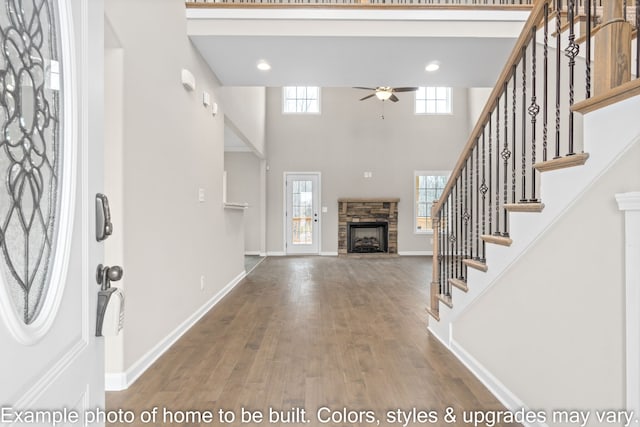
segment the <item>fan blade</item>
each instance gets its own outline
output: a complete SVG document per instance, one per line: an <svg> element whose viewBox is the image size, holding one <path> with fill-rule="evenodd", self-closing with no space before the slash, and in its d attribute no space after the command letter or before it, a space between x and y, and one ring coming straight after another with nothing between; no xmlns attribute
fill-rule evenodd
<svg viewBox="0 0 640 427"><path fill-rule="evenodd" d="M368 90L375 91L376 89L377 88L361 87L352 87L355 89L359 89Z"/></svg>
<svg viewBox="0 0 640 427"><path fill-rule="evenodd" d="M399 101L399 98L397 97L393 94L392 94L389 99L390 101L395 102Z"/></svg>
<svg viewBox="0 0 640 427"><path fill-rule="evenodd" d="M361 101L365 100L374 96L376 94L371 94L369 95L364 97L359 100Z"/></svg>
<svg viewBox="0 0 640 427"><path fill-rule="evenodd" d="M398 88L393 88L392 91L395 92L407 92L416 91L420 88L416 87L402 87Z"/></svg>

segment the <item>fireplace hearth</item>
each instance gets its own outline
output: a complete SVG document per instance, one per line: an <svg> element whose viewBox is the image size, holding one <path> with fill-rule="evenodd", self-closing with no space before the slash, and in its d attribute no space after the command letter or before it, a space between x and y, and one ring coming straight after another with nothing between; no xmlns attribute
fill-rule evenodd
<svg viewBox="0 0 640 427"><path fill-rule="evenodd" d="M365 222L363 223L347 223L347 240L348 242L347 253L388 253L388 222Z"/></svg>

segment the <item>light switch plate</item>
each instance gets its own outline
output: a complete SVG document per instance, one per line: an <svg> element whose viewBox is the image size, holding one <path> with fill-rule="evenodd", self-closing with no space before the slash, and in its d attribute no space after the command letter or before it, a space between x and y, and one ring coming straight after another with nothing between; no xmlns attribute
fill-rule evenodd
<svg viewBox="0 0 640 427"><path fill-rule="evenodd" d="M205 200L205 190L203 188L199 188L198 193L198 201L200 202L204 202Z"/></svg>
<svg viewBox="0 0 640 427"><path fill-rule="evenodd" d="M328 208L327 206L323 206L322 209L322 213L326 213L328 212Z"/></svg>

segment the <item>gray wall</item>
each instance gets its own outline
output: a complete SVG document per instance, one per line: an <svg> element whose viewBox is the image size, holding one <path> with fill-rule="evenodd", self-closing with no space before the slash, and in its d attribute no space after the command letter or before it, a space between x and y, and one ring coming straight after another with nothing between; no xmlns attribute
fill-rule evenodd
<svg viewBox="0 0 640 427"><path fill-rule="evenodd" d="M260 164L261 160L253 153L247 152L225 152L224 161L225 169L227 173L227 202L245 202L250 205L244 212L244 247L245 253L256 254L261 253L261 216L260 212L261 200L260 196L261 184Z"/></svg>
<svg viewBox="0 0 640 427"><path fill-rule="evenodd" d="M453 325L454 339L530 408L545 408L618 409L625 407L624 338L624 214L618 210L614 194L638 190L640 182L637 166L640 162L640 144L636 144L568 210L566 214L470 308ZM592 419L590 425L599 425Z"/></svg>
<svg viewBox="0 0 640 427"><path fill-rule="evenodd" d="M122 163L122 223L114 223L115 230L122 230L124 278L127 299L123 349L124 370L130 369L224 287L243 271L242 213L222 210L224 105L216 117L202 103L202 91L207 90L215 101L219 100L217 80L187 38L184 2L177 0L111 0L105 3L105 13L122 48L123 59L121 68L123 85L122 106L122 153L117 155ZM197 90L190 93L183 88L180 78L182 68L190 69L196 78ZM199 188L205 189L205 202L198 202ZM205 276L204 290L200 289L200 277Z"/></svg>
<svg viewBox="0 0 640 427"><path fill-rule="evenodd" d="M384 121L381 117L383 103L374 98L359 102L366 92L349 88L322 88L322 115L282 115L282 88L268 88L267 93L267 144L269 171L267 175L267 251L272 252L283 252L283 172L317 171L322 173L322 205L329 209L322 216L322 252L337 253L337 199L341 197L399 197L399 252L431 251L430 236L413 234L413 178L415 170L451 170L468 137L467 89L453 89L453 114L433 116L413 114L413 93L399 94L399 103L384 102ZM374 177L367 179L363 178L364 171L371 171Z"/></svg>

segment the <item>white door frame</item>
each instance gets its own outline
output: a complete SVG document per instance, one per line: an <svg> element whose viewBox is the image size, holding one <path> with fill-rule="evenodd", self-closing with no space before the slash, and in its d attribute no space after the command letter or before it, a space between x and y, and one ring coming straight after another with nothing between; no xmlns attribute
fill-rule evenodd
<svg viewBox="0 0 640 427"><path fill-rule="evenodd" d="M317 207L318 213L317 232L317 236L318 247L317 252L310 252L309 255L319 255L322 250L321 232L322 224L321 205L322 207L321 172L292 172L284 171L283 176L283 247L285 255L294 255L293 253L289 253L287 244L288 240L287 229L288 225L287 216L287 177L290 175L304 175L317 176L318 181L317 196L318 205Z"/></svg>

